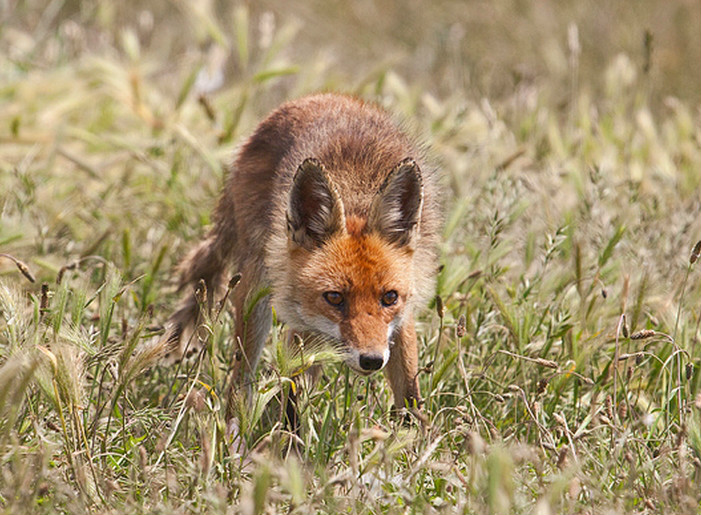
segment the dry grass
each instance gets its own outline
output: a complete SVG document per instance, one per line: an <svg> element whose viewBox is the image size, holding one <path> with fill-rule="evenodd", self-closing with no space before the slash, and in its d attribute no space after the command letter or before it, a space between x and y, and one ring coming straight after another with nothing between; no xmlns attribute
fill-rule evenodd
<svg viewBox="0 0 701 515"><path fill-rule="evenodd" d="M76 2L56 0L0 3L0 509L5 513L540 513L691 513L701 507L701 283L698 259L701 234L701 102L698 84L701 9L696 2L638 2L634 13L618 2L606 7L587 2L434 2L430 4L304 1L225 5L212 2ZM203 234L231 152L267 111L282 100L319 89L345 90L379 101L405 119L429 143L444 172L448 201L437 302L422 314L419 326L428 424L399 425L389 417L390 395L381 377L359 378L328 356L310 349L306 359L329 361L321 382L301 395L302 457L281 459L292 438L283 430L281 408L296 368L282 345L284 327L276 326L264 355L252 403L240 420L249 451L240 457L225 436L221 397L229 357L231 320L227 313L205 318L206 350L180 366L156 364L159 350L146 344L175 304L172 269L191 243Z"/></svg>

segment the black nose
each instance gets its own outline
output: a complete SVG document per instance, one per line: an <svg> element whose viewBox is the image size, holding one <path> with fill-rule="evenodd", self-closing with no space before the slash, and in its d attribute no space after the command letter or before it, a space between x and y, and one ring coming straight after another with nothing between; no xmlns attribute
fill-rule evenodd
<svg viewBox="0 0 701 515"><path fill-rule="evenodd" d="M376 354L360 354L359 359L359 364L362 369L366 371L373 371L378 370L383 367L384 361L382 355Z"/></svg>

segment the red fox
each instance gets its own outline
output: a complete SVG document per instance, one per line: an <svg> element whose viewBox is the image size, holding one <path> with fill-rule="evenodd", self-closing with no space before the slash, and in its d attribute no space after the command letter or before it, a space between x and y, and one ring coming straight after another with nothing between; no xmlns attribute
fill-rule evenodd
<svg viewBox="0 0 701 515"><path fill-rule="evenodd" d="M354 371L365 376L384 368L398 409L419 402L418 354L413 315L416 307L424 303L433 290L437 241L440 228L439 190L436 170L425 166L423 153L382 108L347 95L317 94L283 104L260 124L238 153L214 213L214 225L207 237L188 254L179 267L181 288L205 281L209 305L221 294L230 271L241 273L241 281L233 291L236 344L240 351L233 365L233 388L251 378L271 326L271 304L292 333L302 336L321 335L342 349L345 362ZM191 292L166 324L166 339L175 347L182 347L193 332L200 305Z"/></svg>

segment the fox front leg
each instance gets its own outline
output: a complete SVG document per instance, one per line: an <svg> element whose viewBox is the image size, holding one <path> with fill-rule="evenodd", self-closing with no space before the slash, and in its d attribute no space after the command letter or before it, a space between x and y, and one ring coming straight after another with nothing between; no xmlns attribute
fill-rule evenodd
<svg viewBox="0 0 701 515"><path fill-rule="evenodd" d="M394 406L397 411L403 408L415 409L419 407L421 400L418 382L418 348L415 331L413 317L409 317L402 325L394 335L393 344L390 350L390 356L386 368L386 375L394 396Z"/></svg>

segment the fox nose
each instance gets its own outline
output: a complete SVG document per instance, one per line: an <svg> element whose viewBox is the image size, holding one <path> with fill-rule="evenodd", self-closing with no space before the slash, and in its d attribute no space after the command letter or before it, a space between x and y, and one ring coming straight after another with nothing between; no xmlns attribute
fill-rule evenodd
<svg viewBox="0 0 701 515"><path fill-rule="evenodd" d="M378 354L359 354L359 364L362 369L366 371L375 371L381 369L384 364L384 359L382 355Z"/></svg>

